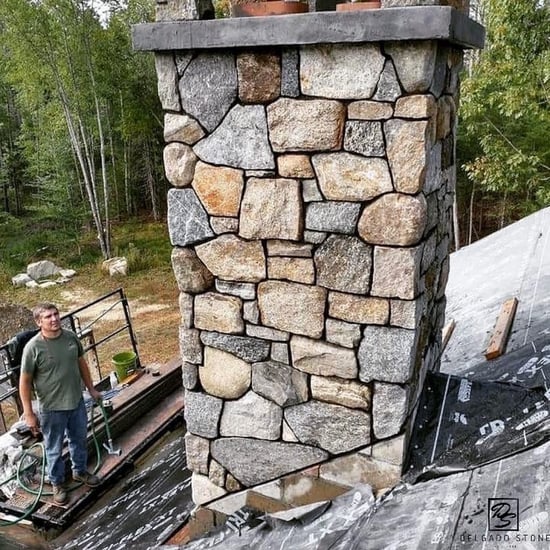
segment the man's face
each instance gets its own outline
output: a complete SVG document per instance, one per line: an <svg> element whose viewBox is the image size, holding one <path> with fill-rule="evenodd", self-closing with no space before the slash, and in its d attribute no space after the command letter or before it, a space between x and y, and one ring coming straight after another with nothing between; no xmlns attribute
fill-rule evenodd
<svg viewBox="0 0 550 550"><path fill-rule="evenodd" d="M51 310L46 310L42 313L38 322L38 325L42 331L43 330L47 332L56 332L60 329L61 325L59 312L55 309L49 309Z"/></svg>

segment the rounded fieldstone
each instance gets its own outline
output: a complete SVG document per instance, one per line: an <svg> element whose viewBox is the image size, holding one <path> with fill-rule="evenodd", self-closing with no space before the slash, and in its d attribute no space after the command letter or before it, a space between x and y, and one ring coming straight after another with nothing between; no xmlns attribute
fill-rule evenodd
<svg viewBox="0 0 550 550"><path fill-rule="evenodd" d="M413 196L396 193L391 193L381 197L366 207L358 223L358 233L367 242L373 244L407 246L413 245L419 242L425 230L427 218L427 202L422 194Z"/></svg>

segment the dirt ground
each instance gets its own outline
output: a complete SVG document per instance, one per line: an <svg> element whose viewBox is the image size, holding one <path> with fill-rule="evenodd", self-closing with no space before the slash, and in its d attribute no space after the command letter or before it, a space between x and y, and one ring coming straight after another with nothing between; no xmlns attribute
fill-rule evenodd
<svg viewBox="0 0 550 550"><path fill-rule="evenodd" d="M77 310L98 299L115 289L122 288L128 300L131 323L137 344L141 365L164 364L179 354L178 336L179 318L178 289L171 273L167 273L159 280L149 280L142 278L131 278L114 281L110 280L94 280L88 276L80 276L64 285L49 289L45 292L19 289L15 295L10 293L10 303L0 297L0 343L5 342L19 331L35 327L30 309L39 301L50 301L58 305L62 315ZM131 349L131 342L125 319L124 310L117 295L113 298L103 301L76 314L80 327L92 329L96 343L120 329L120 334L109 338L97 346L100 364L101 376L105 376L113 368L111 360L114 354ZM98 374L94 373L94 379L98 378Z"/></svg>

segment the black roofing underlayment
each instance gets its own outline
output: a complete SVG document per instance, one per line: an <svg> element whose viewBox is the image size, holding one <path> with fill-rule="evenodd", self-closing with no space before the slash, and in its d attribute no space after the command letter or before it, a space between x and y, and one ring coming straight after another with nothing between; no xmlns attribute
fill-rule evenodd
<svg viewBox="0 0 550 550"><path fill-rule="evenodd" d="M186 467L186 459L182 431L178 429L173 440L157 446L149 456L147 463L137 469L137 473L128 478L107 494L98 505L70 527L52 546L57 550L117 550L153 548L166 539L188 516L194 506L191 496L191 473Z"/></svg>
<svg viewBox="0 0 550 550"><path fill-rule="evenodd" d="M550 379L550 337L531 343L495 361L483 363L469 372L467 377L459 377L448 374L428 373L421 398L409 448L409 455L406 466L406 479L411 481L419 477L437 475L478 466L526 449L547 440L550 430L550 390L546 390L545 381Z"/></svg>

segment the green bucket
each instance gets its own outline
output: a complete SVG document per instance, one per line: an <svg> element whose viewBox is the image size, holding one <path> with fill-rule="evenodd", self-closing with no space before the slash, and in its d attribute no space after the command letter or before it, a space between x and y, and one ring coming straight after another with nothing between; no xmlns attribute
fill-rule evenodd
<svg viewBox="0 0 550 550"><path fill-rule="evenodd" d="M137 358L136 354L132 351L126 351L118 353L112 357L112 362L114 366L119 382L122 382L128 375L128 371L136 368L136 362Z"/></svg>

